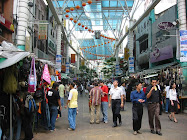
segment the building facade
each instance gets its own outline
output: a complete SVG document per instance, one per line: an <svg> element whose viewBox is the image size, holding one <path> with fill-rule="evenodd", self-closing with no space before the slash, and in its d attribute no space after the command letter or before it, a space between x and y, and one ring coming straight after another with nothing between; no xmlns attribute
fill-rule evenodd
<svg viewBox="0 0 187 140"><path fill-rule="evenodd" d="M161 29L159 25L167 24L169 23L173 23L177 18L177 10L176 6L173 6L165 11L159 14L160 15L155 15L153 10L137 27L137 30L134 32L136 45L136 48L134 48L135 52L135 59L136 57L135 64L136 72L138 72L144 70L156 68L161 65L166 64L170 64L174 62L176 62L177 44L176 34L176 30L178 30L178 29L177 25L173 26L169 29Z"/></svg>
<svg viewBox="0 0 187 140"><path fill-rule="evenodd" d="M34 24L34 50L35 54L39 57L38 58L44 59L48 59L47 51L48 39L49 38L44 39L40 39L39 36L39 23L42 22L42 21L47 23L48 17L48 8L43 1L44 0L35 0L35 6L34 4L35 8L34 12L35 18L35 23L37 24Z"/></svg>
<svg viewBox="0 0 187 140"><path fill-rule="evenodd" d="M12 42L12 33L14 32L13 17L13 0L0 0L0 43L5 40L5 41Z"/></svg>

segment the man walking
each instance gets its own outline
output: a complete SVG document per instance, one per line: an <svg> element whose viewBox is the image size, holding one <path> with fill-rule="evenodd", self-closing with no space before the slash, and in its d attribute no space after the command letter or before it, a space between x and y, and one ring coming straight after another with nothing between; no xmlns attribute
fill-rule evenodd
<svg viewBox="0 0 187 140"><path fill-rule="evenodd" d="M102 81L101 80L100 85L104 95L101 99L101 109L103 116L103 121L104 123L108 123L108 88L105 84L104 86L104 82Z"/></svg>
<svg viewBox="0 0 187 140"><path fill-rule="evenodd" d="M93 124L94 123L95 109L96 111L96 124L99 124L100 122L100 111L101 101L101 97L103 94L103 92L99 87L97 82L94 83L95 87L93 89L92 88L90 92L91 108L91 113L90 124Z"/></svg>
<svg viewBox="0 0 187 140"><path fill-rule="evenodd" d="M63 83L61 81L59 87L59 92L61 103L62 108L64 105L64 95L65 87Z"/></svg>
<svg viewBox="0 0 187 140"><path fill-rule="evenodd" d="M143 103L145 102L146 96L145 98L145 94L142 90L141 92L142 86L143 85L139 82L137 83L136 84L136 90L132 91L130 97L131 101L133 104L132 110L133 116L133 125L134 135L141 134L141 132L139 131L141 128L142 119L143 113Z"/></svg>
<svg viewBox="0 0 187 140"><path fill-rule="evenodd" d="M126 99L126 95L125 86L126 86L124 81L120 87L122 89L123 93L123 104L124 102L122 109L121 107L121 111L124 111L124 107Z"/></svg>
<svg viewBox="0 0 187 140"><path fill-rule="evenodd" d="M159 104L161 96L160 93L160 91L157 86L157 81L156 79L152 79L151 81L151 85L147 87L146 92L147 99L148 105L148 111L149 123L152 135L153 134L155 134L154 127L154 123L153 121L155 117L155 121L156 133L157 134L161 136L163 134L159 131L161 131L161 125L159 116L160 108L160 104Z"/></svg>
<svg viewBox="0 0 187 140"><path fill-rule="evenodd" d="M111 100L112 102L112 107L113 119L113 123L114 123L113 127L117 127L117 117L119 120L119 125L121 125L122 124L120 110L122 106L123 108L123 93L121 88L119 87L118 86L118 81L116 80L113 82L114 88L111 88L109 92L110 97L109 102L109 109L111 106Z"/></svg>
<svg viewBox="0 0 187 140"><path fill-rule="evenodd" d="M58 90L59 86L58 83L54 83L52 89L49 90L47 94L48 104L49 104L50 116L51 129L50 130L51 132L55 130L55 126L56 120L58 113L57 107L59 106L60 107L60 111L62 110L60 98Z"/></svg>
<svg viewBox="0 0 187 140"><path fill-rule="evenodd" d="M78 101L78 92L75 88L74 90L75 84L76 83L71 83L70 85L70 89L72 90L70 90L68 99L67 104L65 107L66 109L68 105L68 117L70 128L69 126L68 130L71 131L75 130L76 126L76 117L78 105L77 99Z"/></svg>

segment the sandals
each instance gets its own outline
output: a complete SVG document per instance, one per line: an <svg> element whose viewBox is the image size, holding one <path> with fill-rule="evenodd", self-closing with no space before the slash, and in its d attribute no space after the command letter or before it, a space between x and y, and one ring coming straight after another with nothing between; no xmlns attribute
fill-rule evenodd
<svg viewBox="0 0 187 140"><path fill-rule="evenodd" d="M176 123L178 123L178 121L176 120L173 121Z"/></svg>
<svg viewBox="0 0 187 140"><path fill-rule="evenodd" d="M168 117L170 120L170 121L174 121L170 118L169 114Z"/></svg>

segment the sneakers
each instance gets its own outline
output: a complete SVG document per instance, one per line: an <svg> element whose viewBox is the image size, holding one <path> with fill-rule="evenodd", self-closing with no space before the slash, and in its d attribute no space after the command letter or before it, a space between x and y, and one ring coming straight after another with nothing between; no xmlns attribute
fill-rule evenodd
<svg viewBox="0 0 187 140"><path fill-rule="evenodd" d="M139 134L143 134L138 130L137 133Z"/></svg>
<svg viewBox="0 0 187 140"><path fill-rule="evenodd" d="M68 128L69 131L75 131L71 128Z"/></svg>
<svg viewBox="0 0 187 140"><path fill-rule="evenodd" d="M107 122L109 121L104 121L105 124L109 123Z"/></svg>
<svg viewBox="0 0 187 140"><path fill-rule="evenodd" d="M137 131L134 131L134 135L137 135Z"/></svg>
<svg viewBox="0 0 187 140"><path fill-rule="evenodd" d="M153 130L150 131L152 132L150 133L155 134L155 131Z"/></svg>
<svg viewBox="0 0 187 140"><path fill-rule="evenodd" d="M156 134L160 135L161 137L162 135L162 133L160 131L156 131Z"/></svg>
<svg viewBox="0 0 187 140"><path fill-rule="evenodd" d="M123 125L122 124L122 120L120 123L119 121L119 126Z"/></svg>

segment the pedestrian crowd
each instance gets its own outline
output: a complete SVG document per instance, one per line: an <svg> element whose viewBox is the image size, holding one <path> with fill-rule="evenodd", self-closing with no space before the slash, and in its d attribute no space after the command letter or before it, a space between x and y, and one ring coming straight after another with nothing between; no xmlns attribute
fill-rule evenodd
<svg viewBox="0 0 187 140"><path fill-rule="evenodd" d="M117 85L119 84L117 80L114 80L113 83L109 82L106 86L104 81L99 81L89 82L85 85L80 83L70 83L70 90L68 95L68 100L65 107L66 109L68 105L68 114L69 126L68 130L72 131L76 129L76 115L78 112L78 92L81 96L85 90L85 94L89 93L90 122L90 124L94 124L94 123L98 124L102 122L106 124L108 123L108 108L112 108L113 122L113 127L122 126L122 117L119 111L124 111L124 106L126 99L126 82L121 83L121 86ZM147 106L148 112L148 120L151 134L155 134L162 135L161 130L161 124L159 116L160 114L160 106L162 106L161 101L162 101L161 97L161 89L159 85L159 81L153 78L150 85L145 85L144 83L138 82L135 83L135 90L131 91L130 98L132 104L132 115L134 135L141 134L141 126L143 114L143 106ZM178 122L174 114L177 112L177 106L179 102L177 97L176 86L175 82L170 82L170 87L167 83L165 90L166 94L166 100L165 111L167 114L170 110L170 114L168 116L169 120L173 121L176 123ZM56 99L55 108L56 110L58 105L60 106L64 105L63 101L64 95L60 94L66 90L67 85L63 87L62 82L59 88L59 96L54 95ZM57 117L57 111L51 110L54 107L51 107L50 102L53 102L53 100L51 101L50 97L48 97L51 113L52 114L54 113ZM51 131L53 131L55 127L55 119L51 118ZM102 121L100 121L100 114L102 114ZM51 90L48 91L48 96L51 94ZM61 110L61 106L59 109ZM55 83L54 88L55 90Z"/></svg>

